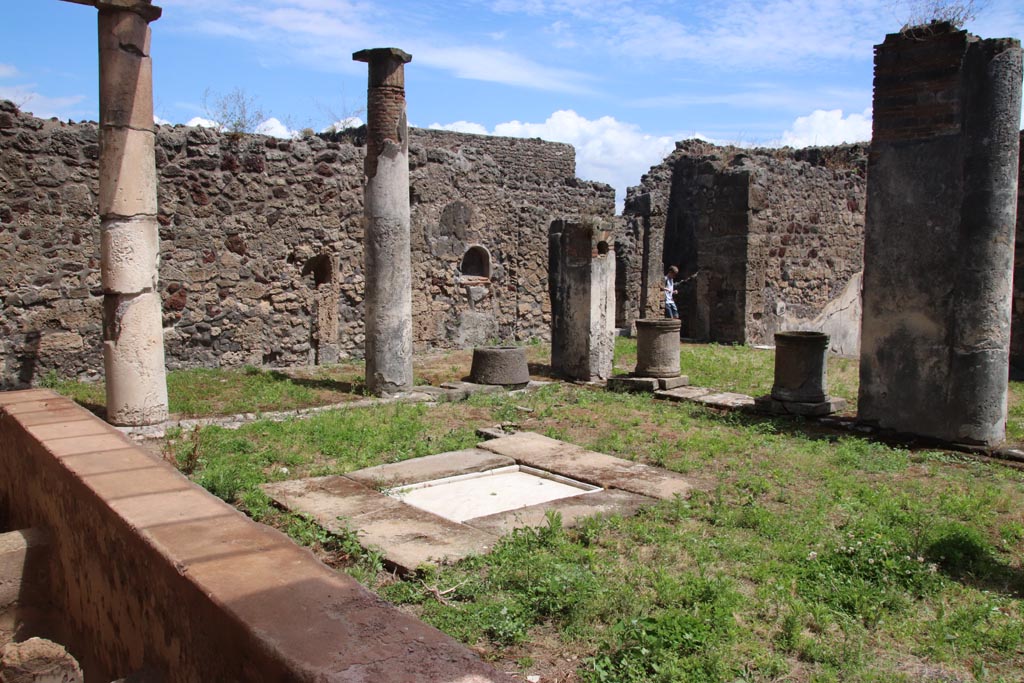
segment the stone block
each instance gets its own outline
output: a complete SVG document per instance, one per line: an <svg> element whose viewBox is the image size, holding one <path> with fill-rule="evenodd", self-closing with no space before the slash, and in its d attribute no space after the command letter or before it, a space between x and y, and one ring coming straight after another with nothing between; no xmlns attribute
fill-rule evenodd
<svg viewBox="0 0 1024 683"><path fill-rule="evenodd" d="M42 334L37 351L38 356L43 359L53 360L58 359L65 355L74 355L82 352L84 348L84 342L81 334L74 332L50 331Z"/></svg>
<svg viewBox="0 0 1024 683"><path fill-rule="evenodd" d="M0 610L25 597L26 592L34 591L43 587L32 584L43 579L41 568L46 566L45 554L48 541L46 534L39 529L27 529L0 534Z"/></svg>
<svg viewBox="0 0 1024 683"><path fill-rule="evenodd" d="M446 382L441 384L441 388L464 392L467 397L474 394L492 394L501 393L505 391L504 387L500 385L485 385L472 382L458 381Z"/></svg>
<svg viewBox="0 0 1024 683"><path fill-rule="evenodd" d="M730 410L739 409L750 409L754 407L754 397L733 392L715 392L702 395L695 398L694 401L711 407Z"/></svg>
<svg viewBox="0 0 1024 683"><path fill-rule="evenodd" d="M499 536L503 536L518 528L547 526L548 520L548 511L555 511L560 513L563 527L570 528L583 519L599 515L619 515L628 516L634 514L641 508L656 503L655 499L621 490L609 489L561 499L472 519L465 522L468 526Z"/></svg>
<svg viewBox="0 0 1024 683"><path fill-rule="evenodd" d="M373 488L403 486L461 474L485 471L515 464L513 460L481 449L473 448L421 457L396 463L391 463L363 469L356 472L349 473L347 477L364 485Z"/></svg>
<svg viewBox="0 0 1024 683"><path fill-rule="evenodd" d="M122 49L122 46L128 46L149 57L151 34L146 19L136 13L129 11L120 12L100 12L98 16L98 42L100 50L113 50Z"/></svg>
<svg viewBox="0 0 1024 683"><path fill-rule="evenodd" d="M652 393L658 389L658 382L657 378L647 377L617 376L609 379L606 386L610 391L622 393L640 393L645 392Z"/></svg>
<svg viewBox="0 0 1024 683"><path fill-rule="evenodd" d="M100 136L99 191L99 213L101 217L149 215L157 215L157 186L154 145L155 135L150 131L108 127L103 129Z"/></svg>
<svg viewBox="0 0 1024 683"><path fill-rule="evenodd" d="M112 425L142 425L163 422L167 417L167 394L164 356L161 300L158 294L150 292L133 296L107 295L104 301L104 340L103 345L104 365L107 388L107 419Z"/></svg>
<svg viewBox="0 0 1024 683"><path fill-rule="evenodd" d="M689 382L688 376L684 375L680 375L675 377L661 378L657 380L659 389L664 390L674 389L687 386Z"/></svg>
<svg viewBox="0 0 1024 683"><path fill-rule="evenodd" d="M345 477L322 477L266 485L262 488L273 499L288 509L310 515L325 528L335 533L348 534L353 527L359 530L360 542L367 547L382 549L386 559L405 573L425 563L458 560L470 555L488 552L497 540L496 536L415 508Z"/></svg>
<svg viewBox="0 0 1024 683"><path fill-rule="evenodd" d="M120 47L113 49L100 49L100 122L102 126L127 127L145 130L154 129L152 83L152 62L148 56L143 56L133 51Z"/></svg>
<svg viewBox="0 0 1024 683"><path fill-rule="evenodd" d="M0 681L7 683L83 683L85 679L78 663L61 645L41 638L35 637L22 642L7 644L0 653Z"/></svg>
<svg viewBox="0 0 1024 683"><path fill-rule="evenodd" d="M847 405L847 400L841 398L827 397L825 401L811 402L789 401L780 401L769 395L755 398L754 406L757 411L777 415L796 415L808 417L826 416L845 409Z"/></svg>
<svg viewBox="0 0 1024 683"><path fill-rule="evenodd" d="M159 226L155 216L138 216L140 217L108 219L101 222L102 287L106 293L131 294L156 289L160 254Z"/></svg>
<svg viewBox="0 0 1024 683"><path fill-rule="evenodd" d="M587 450L579 446L530 432L520 432L513 435L495 439L478 444L479 448L512 458L518 463L558 474L604 488L613 488L652 498L672 500L676 495L687 496L693 485L683 476L670 471Z"/></svg>
<svg viewBox="0 0 1024 683"><path fill-rule="evenodd" d="M685 386L676 388L656 391L656 397L674 401L692 401L702 396L712 393L710 389L702 387Z"/></svg>

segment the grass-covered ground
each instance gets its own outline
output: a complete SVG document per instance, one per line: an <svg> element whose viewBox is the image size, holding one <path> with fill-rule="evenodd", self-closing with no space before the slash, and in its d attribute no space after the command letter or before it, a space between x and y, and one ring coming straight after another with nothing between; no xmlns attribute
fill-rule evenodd
<svg viewBox="0 0 1024 683"><path fill-rule="evenodd" d="M212 428L169 436L164 453L200 484L264 522L275 524L380 594L473 647L504 670L541 675L543 681L1020 681L1024 676L1024 472L948 452L904 450L795 420L762 418L557 383L530 394L473 397L469 402L434 406L393 404L337 411L280 423L258 421L234 431ZM275 509L258 489L260 482L347 471L475 444L474 429L505 421L592 449L664 467L690 476L701 489L689 499L662 503L634 517L598 519L567 530L552 516L546 527L512 534L488 555L401 579L384 570L377 555L362 550L354 539L331 536L307 520ZM771 389L772 353L740 347L683 346L681 366L695 384L757 395ZM856 360L830 359L831 393L856 399ZM429 361L432 382L467 374L468 355ZM1012 385L1010 435L1022 435L1021 385ZM636 347L620 339L617 367L631 369Z"/></svg>

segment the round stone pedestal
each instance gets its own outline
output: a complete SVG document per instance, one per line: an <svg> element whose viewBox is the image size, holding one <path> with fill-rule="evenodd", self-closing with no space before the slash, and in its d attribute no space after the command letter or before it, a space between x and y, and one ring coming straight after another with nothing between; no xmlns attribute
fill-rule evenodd
<svg viewBox="0 0 1024 683"><path fill-rule="evenodd" d="M637 362L634 375L644 377L669 378L680 375L680 353L679 346L681 322L677 319L636 319L637 337Z"/></svg>
<svg viewBox="0 0 1024 683"><path fill-rule="evenodd" d="M478 384L499 385L518 388L525 387L529 381L529 371L524 347L500 346L498 347L474 347L471 371L471 381Z"/></svg>
<svg viewBox="0 0 1024 683"><path fill-rule="evenodd" d="M829 344L829 337L826 333L807 331L790 331L775 333L776 352L775 357L774 382L771 393L771 398L781 401L811 403L827 401L827 370L826 357Z"/></svg>

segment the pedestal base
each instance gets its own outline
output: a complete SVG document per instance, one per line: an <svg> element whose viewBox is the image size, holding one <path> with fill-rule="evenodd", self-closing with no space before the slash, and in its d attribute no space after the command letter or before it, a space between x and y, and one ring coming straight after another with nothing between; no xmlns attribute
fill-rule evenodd
<svg viewBox="0 0 1024 683"><path fill-rule="evenodd" d="M636 393L645 392L653 392L659 390L672 389L689 385L688 376L682 375L664 378L627 375L609 378L606 386L609 390L622 393L632 392Z"/></svg>
<svg viewBox="0 0 1024 683"><path fill-rule="evenodd" d="M798 415L812 417L829 415L846 408L847 404L846 400L841 398L827 397L825 401L813 402L780 401L767 395L755 398L755 409L760 412L778 415Z"/></svg>

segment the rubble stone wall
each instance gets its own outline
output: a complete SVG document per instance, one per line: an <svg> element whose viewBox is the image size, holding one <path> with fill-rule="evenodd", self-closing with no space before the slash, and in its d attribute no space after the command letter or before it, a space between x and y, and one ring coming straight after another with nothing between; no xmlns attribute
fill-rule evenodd
<svg viewBox="0 0 1024 683"><path fill-rule="evenodd" d="M691 140L678 143L675 151L643 177L639 187L630 188L626 201L627 242L647 256L633 254L632 259L646 263L647 309L641 307L643 274L630 277L627 297L631 318L662 315L661 277L669 264L680 266L679 297L684 336L717 342L771 343L776 331L801 328L827 331L833 338L833 350L856 354L859 328L859 287L862 258L866 149L864 145L801 149L740 149Z"/></svg>
<svg viewBox="0 0 1024 683"><path fill-rule="evenodd" d="M362 355L362 217L364 141L360 130L293 140L223 134L208 129L158 126L156 157L159 175L160 277L168 367L315 363L320 342L335 344L342 357ZM513 340L550 337L550 306L547 294L547 230L553 220L582 215L613 216L614 189L575 178L574 148L565 144L414 129L410 132L414 341L418 347L473 345L494 338ZM98 137L96 123L71 124L35 118L0 100L0 388L25 386L54 371L63 376L98 377L101 366L101 304L99 221L96 212ZM324 304L337 307L335 316L317 309Z"/></svg>
<svg viewBox="0 0 1024 683"><path fill-rule="evenodd" d="M1018 161L1018 200L1017 204L1014 258L1012 313L1011 323L1010 362L1017 374L1024 372L1024 154L1020 154ZM1020 147L1024 150L1024 131L1021 131L1019 138Z"/></svg>
<svg viewBox="0 0 1024 683"><path fill-rule="evenodd" d="M952 441L994 445L1004 440L1007 407L1014 239L1018 185L1021 82L1024 60L1016 39L981 39L947 24L934 24L914 30L891 34L875 48L872 140L864 248L863 315L858 403L859 419L886 429Z"/></svg>

